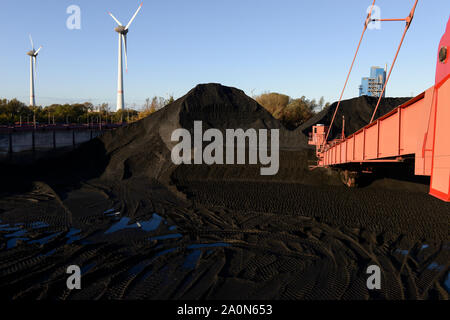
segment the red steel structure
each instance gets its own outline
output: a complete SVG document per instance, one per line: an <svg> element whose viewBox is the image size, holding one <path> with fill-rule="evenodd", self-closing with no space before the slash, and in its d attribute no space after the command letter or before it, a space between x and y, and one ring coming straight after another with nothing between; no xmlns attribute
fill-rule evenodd
<svg viewBox="0 0 450 320"><path fill-rule="evenodd" d="M386 166L390 163L398 163L410 159L414 159L414 174L421 176L430 176L430 195L450 203L450 63L449 59L450 39L450 18L445 32L439 45L437 63L435 84L424 92L383 116L371 122L350 136L328 141L331 126L315 125L309 141L310 146L315 144L319 167L330 167L342 169L341 176L347 185L352 186L355 182L356 174L377 166ZM413 10L408 18L405 33L411 23L417 1ZM368 20L373 21L368 14ZM394 62L400 49L400 44ZM402 43L405 35L403 34Z"/></svg>

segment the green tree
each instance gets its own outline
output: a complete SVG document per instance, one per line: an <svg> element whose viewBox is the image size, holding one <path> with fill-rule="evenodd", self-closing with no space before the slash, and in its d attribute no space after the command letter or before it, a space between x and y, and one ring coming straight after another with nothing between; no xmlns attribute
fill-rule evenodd
<svg viewBox="0 0 450 320"><path fill-rule="evenodd" d="M255 97L255 100L269 112L271 113L273 117L280 120L289 127L296 127L308 120L314 115L316 108L325 100L322 97L318 104L315 99L309 100L304 96L298 99L293 99L286 95L278 93L264 93Z"/></svg>
<svg viewBox="0 0 450 320"><path fill-rule="evenodd" d="M277 93L264 93L260 95L255 97L255 100L269 112L276 118L278 118L282 115L282 110L288 105L290 101L290 97L286 95Z"/></svg>

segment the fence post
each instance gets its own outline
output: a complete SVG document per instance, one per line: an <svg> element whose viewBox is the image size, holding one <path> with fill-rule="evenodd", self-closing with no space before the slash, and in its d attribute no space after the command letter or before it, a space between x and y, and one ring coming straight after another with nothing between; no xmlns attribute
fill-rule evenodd
<svg viewBox="0 0 450 320"><path fill-rule="evenodd" d="M56 149L56 131L57 130L53 129L53 149Z"/></svg>

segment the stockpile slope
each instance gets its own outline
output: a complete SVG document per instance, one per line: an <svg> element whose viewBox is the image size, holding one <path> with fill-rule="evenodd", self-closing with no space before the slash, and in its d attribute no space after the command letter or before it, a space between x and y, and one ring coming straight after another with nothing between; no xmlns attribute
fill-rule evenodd
<svg viewBox="0 0 450 320"><path fill-rule="evenodd" d="M313 155L312 149L308 147L306 137L298 130L290 131L254 100L249 97L241 90L216 84L203 84L197 86L181 98L150 116L140 121L107 133L97 140L87 144L77 151L76 156L72 155L70 161L75 162L86 171L86 165L104 180L119 181L142 176L168 184L172 179L179 180L205 179L212 180L240 180L245 179L263 181L282 181L286 179L297 181L303 179L308 172L307 167L308 161ZM278 129L280 137L280 169L277 175L261 177L260 172L261 165L232 165L228 166L218 165L187 165L175 166L171 160L171 150L178 142L171 142L172 132L180 127L190 131L193 138L194 121L202 121L203 132L210 128L218 129L225 135L225 129Z"/></svg>
<svg viewBox="0 0 450 320"><path fill-rule="evenodd" d="M350 135L369 123L378 101L376 97L363 96L347 100L343 100L336 115L329 138L336 138L342 131L342 117L345 116L345 134L346 136ZM308 136L311 131L312 133L312 126L318 123L326 125L330 124L338 103L336 102L324 109L299 127L302 133ZM386 114L398 106L411 99L409 98L383 98L378 109L374 120Z"/></svg>

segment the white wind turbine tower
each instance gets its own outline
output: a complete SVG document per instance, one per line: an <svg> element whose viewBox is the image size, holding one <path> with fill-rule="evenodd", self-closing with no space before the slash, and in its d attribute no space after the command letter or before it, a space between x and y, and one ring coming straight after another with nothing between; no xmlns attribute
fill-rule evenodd
<svg viewBox="0 0 450 320"><path fill-rule="evenodd" d="M32 50L26 53L29 57L30 55L30 106L35 106L35 90L34 86L37 58L39 52L42 48L42 46L36 51L34 48L33 40L30 34L29 36L32 48Z"/></svg>
<svg viewBox="0 0 450 320"><path fill-rule="evenodd" d="M113 14L109 12L109 14L115 21L119 25L114 29L119 35L119 42L118 65L118 80L117 101L117 110L123 110L124 104L124 99L123 78L123 74L122 43L124 47L126 70L127 68L127 36L128 30L131 24L134 20L142 7L143 3L141 3L139 7L131 19L126 26L122 25L117 18L115 18Z"/></svg>

